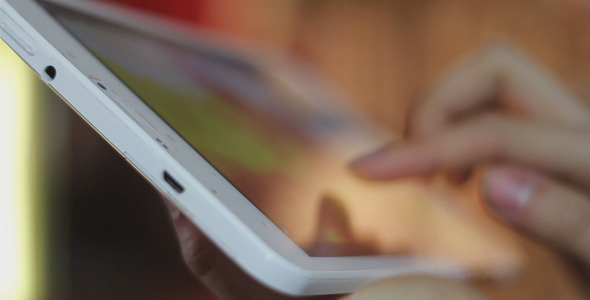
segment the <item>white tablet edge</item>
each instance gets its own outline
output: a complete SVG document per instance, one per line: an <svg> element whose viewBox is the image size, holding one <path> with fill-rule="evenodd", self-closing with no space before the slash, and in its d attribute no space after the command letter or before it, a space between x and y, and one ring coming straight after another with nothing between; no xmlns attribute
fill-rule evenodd
<svg viewBox="0 0 590 300"><path fill-rule="evenodd" d="M176 140L176 153L172 153L157 143L133 117L139 117L135 113L125 110L99 88L95 83L114 80L107 86L113 90L112 98L124 93L125 87L116 87L116 79L102 66L95 77L82 74L74 64L80 64L80 59L88 59L92 65L98 63L57 25L36 2L27 0L0 0L0 12L1 36L41 77L48 64L57 68L57 77L53 81L45 80L75 110L157 187L166 194L227 254L253 276L270 287L292 295L305 295L349 292L375 279L399 274L425 272L461 277L463 273L452 266L407 258L377 257L309 257L248 201L244 198L237 201L240 209L245 208L249 216L237 216L217 198L227 191L227 182L200 157L177 158L187 149L177 149L187 146ZM180 196L164 180L162 174L166 170L186 188ZM43 37L39 31L43 31L44 36L50 35L63 47L76 52L75 57L66 57ZM164 131L162 126L140 114L143 119L157 131ZM189 171L188 163L192 163L193 169ZM27 15L28 23L21 14ZM200 176L194 176L195 170Z"/></svg>

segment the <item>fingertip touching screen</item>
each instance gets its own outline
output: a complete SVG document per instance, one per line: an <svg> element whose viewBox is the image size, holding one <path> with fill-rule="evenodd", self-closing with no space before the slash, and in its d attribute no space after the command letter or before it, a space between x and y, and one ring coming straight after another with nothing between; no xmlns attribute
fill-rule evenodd
<svg viewBox="0 0 590 300"><path fill-rule="evenodd" d="M467 197L464 192L448 188L435 179L406 179L393 182L374 182L359 178L347 167L355 157L394 138L349 109L344 103L312 96L306 97L277 80L271 72L236 56L227 55L197 43L178 43L150 34L134 30L52 4L44 3L44 7L75 37L188 143L226 178L251 202L311 256L350 256L416 254L441 257L470 266L474 270L487 270L517 263L519 254L511 239L487 217L477 218L478 214L485 215L475 201L457 201Z"/></svg>

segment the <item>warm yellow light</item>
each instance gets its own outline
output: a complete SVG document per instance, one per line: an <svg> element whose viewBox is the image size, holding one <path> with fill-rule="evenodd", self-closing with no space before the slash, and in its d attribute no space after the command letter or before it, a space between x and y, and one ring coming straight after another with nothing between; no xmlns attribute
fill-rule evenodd
<svg viewBox="0 0 590 300"><path fill-rule="evenodd" d="M33 176L35 169L31 161L32 156L33 96L34 79L25 63L0 40L0 300L17 299L34 299L39 297L36 285L38 263L34 249L36 241L33 205Z"/></svg>

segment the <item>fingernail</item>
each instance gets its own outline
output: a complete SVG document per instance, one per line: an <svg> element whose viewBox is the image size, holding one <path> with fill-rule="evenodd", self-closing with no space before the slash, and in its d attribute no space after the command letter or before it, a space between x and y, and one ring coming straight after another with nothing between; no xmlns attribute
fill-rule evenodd
<svg viewBox="0 0 590 300"><path fill-rule="evenodd" d="M170 214L172 220L175 221L179 219L181 211L180 213L180 211L176 206L167 199L165 199L164 202L167 207Z"/></svg>
<svg viewBox="0 0 590 300"><path fill-rule="evenodd" d="M523 210L528 204L538 184L540 177L533 172L525 169L513 167L497 167L488 171L484 179L484 197L494 211L501 217L509 221L513 221L517 220Z"/></svg>
<svg viewBox="0 0 590 300"><path fill-rule="evenodd" d="M360 165L370 161L393 148L395 144L395 142L391 142L381 147L376 150L362 156L354 160L350 163L350 167L354 169Z"/></svg>

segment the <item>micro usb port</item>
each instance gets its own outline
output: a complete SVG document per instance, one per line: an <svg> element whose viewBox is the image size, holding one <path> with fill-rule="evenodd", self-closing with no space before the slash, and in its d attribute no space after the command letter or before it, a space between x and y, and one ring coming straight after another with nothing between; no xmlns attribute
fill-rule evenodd
<svg viewBox="0 0 590 300"><path fill-rule="evenodd" d="M163 176L164 179L176 192L181 193L184 191L184 187L169 174L168 172L164 171Z"/></svg>

